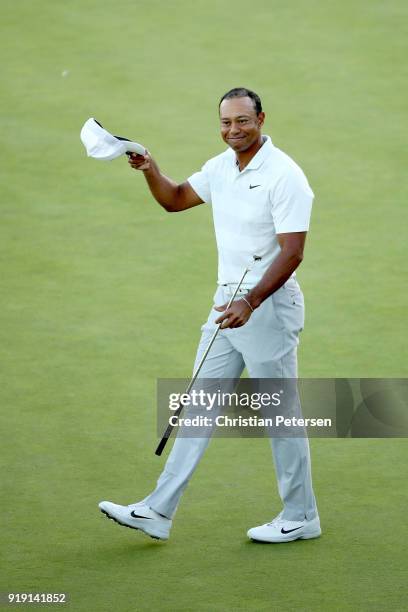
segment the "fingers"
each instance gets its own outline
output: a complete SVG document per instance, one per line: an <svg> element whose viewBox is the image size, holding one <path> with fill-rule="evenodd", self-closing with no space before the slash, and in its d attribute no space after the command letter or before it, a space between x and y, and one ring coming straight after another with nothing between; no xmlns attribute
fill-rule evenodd
<svg viewBox="0 0 408 612"><path fill-rule="evenodd" d="M144 155L136 154L137 153L128 154L128 162L132 169L139 170L146 170L150 168L150 158L148 154Z"/></svg>
<svg viewBox="0 0 408 612"><path fill-rule="evenodd" d="M220 324L221 329L241 327L248 321L252 313L252 312L247 303L243 300L237 300L226 310L227 304L213 308L218 311L224 311L222 315L215 320L215 324Z"/></svg>
<svg viewBox="0 0 408 612"><path fill-rule="evenodd" d="M221 324L221 329L237 327L244 324L240 322L240 318L230 309L227 309L223 315L216 319L215 324Z"/></svg>
<svg viewBox="0 0 408 612"><path fill-rule="evenodd" d="M229 326L229 312L228 310L225 314L215 320L216 325L221 323L221 329L225 329L224 328Z"/></svg>
<svg viewBox="0 0 408 612"><path fill-rule="evenodd" d="M228 316L229 311L228 310L225 314L216 319L215 323L218 324L224 322L226 322L221 325L221 329L223 329L229 325L227 325L228 321ZM214 310L221 312L225 311L228 305L226 302L225 304L218 306L214 306Z"/></svg>
<svg viewBox="0 0 408 612"><path fill-rule="evenodd" d="M137 169L147 161L145 156L138 154L132 153L128 155L128 162L131 167Z"/></svg>

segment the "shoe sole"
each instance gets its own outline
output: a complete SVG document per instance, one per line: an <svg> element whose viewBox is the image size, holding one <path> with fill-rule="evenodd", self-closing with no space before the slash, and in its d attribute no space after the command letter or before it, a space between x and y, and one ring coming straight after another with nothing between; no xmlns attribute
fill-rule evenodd
<svg viewBox="0 0 408 612"><path fill-rule="evenodd" d="M161 538L157 536L149 534L148 532L143 529L139 527L132 526L125 523L119 521L118 519L111 515L105 510L100 508L100 511L109 519L121 526L140 531L151 538L157 540L161 541L165 541L168 539L166 538Z"/></svg>
<svg viewBox="0 0 408 612"><path fill-rule="evenodd" d="M321 536L321 530L320 532L316 532L312 534L307 534L292 538L283 540L264 540L252 538L250 538L252 542L269 543L286 543L295 541L300 540L304 540L313 539L317 538Z"/></svg>

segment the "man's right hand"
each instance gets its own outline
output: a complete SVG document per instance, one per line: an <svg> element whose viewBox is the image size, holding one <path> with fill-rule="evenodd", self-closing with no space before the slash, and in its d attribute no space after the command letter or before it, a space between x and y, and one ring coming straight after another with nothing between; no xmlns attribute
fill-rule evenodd
<svg viewBox="0 0 408 612"><path fill-rule="evenodd" d="M136 170L149 170L151 167L151 159L150 155L147 150L145 155L135 154L137 153L131 153L128 157L128 162L131 167Z"/></svg>

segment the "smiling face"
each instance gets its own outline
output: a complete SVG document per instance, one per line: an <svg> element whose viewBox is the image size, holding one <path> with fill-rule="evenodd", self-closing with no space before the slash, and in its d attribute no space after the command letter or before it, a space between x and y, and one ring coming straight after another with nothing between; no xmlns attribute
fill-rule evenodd
<svg viewBox="0 0 408 612"><path fill-rule="evenodd" d="M224 99L221 103L220 108L220 113L221 135L224 141L237 153L248 151L251 147L258 148L262 143L261 129L264 122L265 115L262 111L257 115L252 98L247 97L237 97Z"/></svg>

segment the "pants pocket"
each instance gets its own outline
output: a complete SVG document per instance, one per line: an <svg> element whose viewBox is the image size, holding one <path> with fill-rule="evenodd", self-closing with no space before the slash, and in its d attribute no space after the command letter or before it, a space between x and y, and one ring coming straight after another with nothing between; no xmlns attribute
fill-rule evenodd
<svg viewBox="0 0 408 612"><path fill-rule="evenodd" d="M284 330L295 333L301 332L304 327L304 301L303 294L297 282L295 281L284 285L271 296L273 302L276 318L279 322Z"/></svg>

